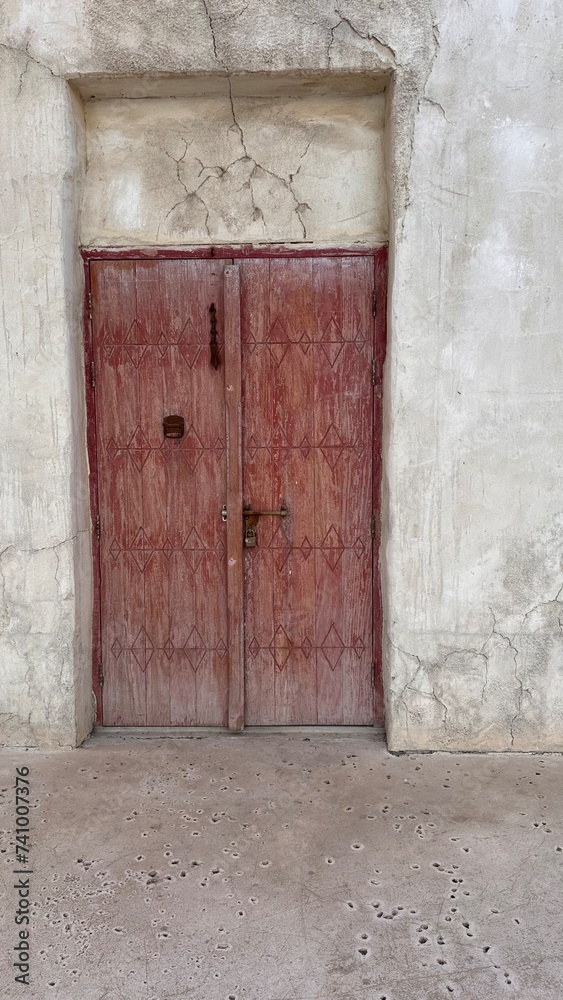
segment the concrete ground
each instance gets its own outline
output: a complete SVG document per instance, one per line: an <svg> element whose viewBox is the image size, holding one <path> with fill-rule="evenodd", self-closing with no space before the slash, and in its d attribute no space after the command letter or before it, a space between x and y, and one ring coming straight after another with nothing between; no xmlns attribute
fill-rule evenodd
<svg viewBox="0 0 563 1000"><path fill-rule="evenodd" d="M339 735L299 731L290 734L200 735L148 739L100 734L75 751L3 751L0 755L2 818L1 996L93 1000L413 1000L508 998L560 1000L563 995L563 761L562 755L389 755L381 739L368 732ZM31 814L30 863L14 863L15 772L29 767ZM14 981L17 937L18 880L31 885L30 986Z"/></svg>

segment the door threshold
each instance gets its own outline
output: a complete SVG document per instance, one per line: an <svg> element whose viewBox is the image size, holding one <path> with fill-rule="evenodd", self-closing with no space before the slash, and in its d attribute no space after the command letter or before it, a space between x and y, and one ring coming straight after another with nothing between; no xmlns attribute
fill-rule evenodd
<svg viewBox="0 0 563 1000"><path fill-rule="evenodd" d="M275 735L298 736L313 738L323 737L340 738L364 738L370 740L385 741L385 729L380 726L250 726L241 731L231 731L224 727L112 727L96 726L87 741L89 743L110 740L121 740L190 739L190 740L221 736L247 737L252 736L266 737Z"/></svg>

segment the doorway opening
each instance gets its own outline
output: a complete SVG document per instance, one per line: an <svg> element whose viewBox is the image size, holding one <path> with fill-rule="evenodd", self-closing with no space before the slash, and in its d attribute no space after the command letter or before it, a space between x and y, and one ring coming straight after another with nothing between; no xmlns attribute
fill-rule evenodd
<svg viewBox="0 0 563 1000"><path fill-rule="evenodd" d="M92 514L95 526L94 683L99 723L108 726L201 726L370 725L383 723L381 671L381 606L379 576L381 445L381 380L385 348L387 249L299 250L284 247L206 247L198 251L85 251L88 310L87 367Z"/></svg>

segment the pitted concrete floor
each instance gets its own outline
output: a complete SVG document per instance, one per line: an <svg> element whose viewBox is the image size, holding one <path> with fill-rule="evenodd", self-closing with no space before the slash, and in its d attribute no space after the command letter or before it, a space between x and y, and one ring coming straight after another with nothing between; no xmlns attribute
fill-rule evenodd
<svg viewBox="0 0 563 1000"><path fill-rule="evenodd" d="M428 1000L503 998L562 1000L563 987L563 758L558 755L389 755L381 739L358 734L344 737L299 732L289 735L214 735L142 740L97 735L76 751L4 751L0 754L3 820L0 996L96 1000ZM14 982L16 882L13 845L15 768L30 768L32 921L30 927L31 986Z"/></svg>

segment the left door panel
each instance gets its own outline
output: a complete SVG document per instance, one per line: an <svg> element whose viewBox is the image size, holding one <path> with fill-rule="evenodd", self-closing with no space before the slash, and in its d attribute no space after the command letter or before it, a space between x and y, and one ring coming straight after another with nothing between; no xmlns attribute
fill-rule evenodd
<svg viewBox="0 0 563 1000"><path fill-rule="evenodd" d="M122 260L90 262L92 302L98 485L100 520L100 578L101 651L103 666L103 725L152 726L226 725L228 713L228 673L226 583L226 532L220 513L225 497L226 468L223 357L223 264L219 261L186 260L148 261ZM221 363L217 370L210 364L210 306L216 304ZM163 419L170 414L184 417L184 437L174 439L164 436Z"/></svg>

